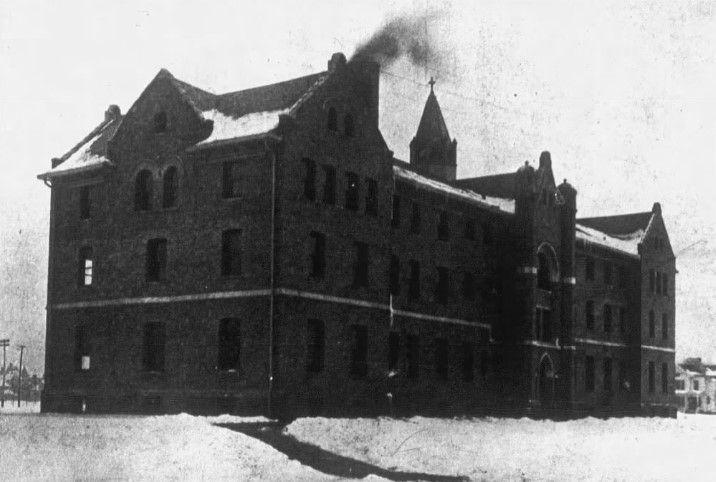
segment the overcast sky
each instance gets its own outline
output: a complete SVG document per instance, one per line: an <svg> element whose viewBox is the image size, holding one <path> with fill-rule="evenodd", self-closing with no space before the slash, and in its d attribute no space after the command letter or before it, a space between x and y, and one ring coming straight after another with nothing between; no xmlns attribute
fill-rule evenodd
<svg viewBox="0 0 716 482"><path fill-rule="evenodd" d="M712 291L716 286L716 198L714 194L716 150L716 8L712 1L501 1L440 2L423 26L436 50L425 67L399 61L385 68L381 80L381 129L395 155L405 160L428 90L425 84L431 75L438 79L435 89L451 134L458 139L458 171L459 177L513 171L526 160L535 161L542 150L551 150L556 178L567 178L578 190L579 217L651 210L652 202L660 200L677 259L677 358L700 355L716 362L716 304ZM49 167L50 159L67 151L100 121L107 106L114 102L125 112L162 66L178 78L216 93L232 91L320 71L334 51L350 53L392 15L423 15L429 2L344 1L198 2L174 1L0 1L0 269L0 337L29 345L28 360L32 368L42 370L49 191L35 176Z"/></svg>

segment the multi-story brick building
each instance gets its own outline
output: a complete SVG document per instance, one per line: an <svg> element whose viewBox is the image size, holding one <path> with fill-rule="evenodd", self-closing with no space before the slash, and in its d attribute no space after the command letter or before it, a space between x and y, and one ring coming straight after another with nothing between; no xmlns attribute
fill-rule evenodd
<svg viewBox="0 0 716 482"><path fill-rule="evenodd" d="M326 72L254 89L218 95L187 85L162 69L125 115L111 105L101 125L39 177L52 187L44 411L150 411L312 413L470 413L503 410L538 413L672 413L674 366L674 257L657 203L650 212L577 220L576 190L566 182L556 185L549 152L541 153L537 167L526 164L513 173L456 180L456 141L451 138L432 87L406 162L395 159L378 127L379 67L370 61L333 55Z"/></svg>

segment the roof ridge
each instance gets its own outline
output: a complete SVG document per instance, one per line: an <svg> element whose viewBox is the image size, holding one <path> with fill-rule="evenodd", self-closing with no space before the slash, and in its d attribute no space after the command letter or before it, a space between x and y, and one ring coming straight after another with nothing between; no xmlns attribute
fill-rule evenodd
<svg viewBox="0 0 716 482"><path fill-rule="evenodd" d="M328 70L315 73L292 78L285 80L269 84L260 85L256 86L223 93L219 94L211 94L217 97L223 97L233 95L239 93L245 93L249 91L254 90L273 88L281 85L282 84L287 84L299 80L308 78L314 76L319 76L323 74L329 74Z"/></svg>

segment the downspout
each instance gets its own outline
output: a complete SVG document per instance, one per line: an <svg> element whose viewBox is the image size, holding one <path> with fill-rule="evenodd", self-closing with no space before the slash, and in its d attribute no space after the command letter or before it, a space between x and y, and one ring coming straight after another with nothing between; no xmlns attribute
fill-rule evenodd
<svg viewBox="0 0 716 482"><path fill-rule="evenodd" d="M264 145L271 159L271 211L270 222L271 226L270 241L270 283L269 306L268 361L268 379L267 402L267 416L271 419L273 409L272 404L274 369L274 327L275 305L275 239L276 205L276 155L272 147L264 139Z"/></svg>
<svg viewBox="0 0 716 482"><path fill-rule="evenodd" d="M55 208L56 200L56 194L52 188L51 182L46 178L42 180L50 190L50 215L48 249L48 272L47 287L46 310L45 356L45 360L44 389L41 398L41 403L40 410L44 413L48 412L48 409L56 410L57 408L47 407L47 390L53 386L51 382L53 373L50 358L50 354L52 350L50 346L52 340L51 337L53 289L53 271L55 220L56 212Z"/></svg>

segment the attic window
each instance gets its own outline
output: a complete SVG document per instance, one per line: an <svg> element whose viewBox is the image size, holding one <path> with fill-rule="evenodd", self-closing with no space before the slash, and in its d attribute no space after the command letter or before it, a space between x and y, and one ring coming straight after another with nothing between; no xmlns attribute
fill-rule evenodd
<svg viewBox="0 0 716 482"><path fill-rule="evenodd" d="M167 117L166 112L162 111L155 114L153 118L153 129L155 133L161 133L166 131L167 127Z"/></svg>

